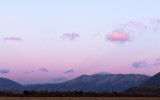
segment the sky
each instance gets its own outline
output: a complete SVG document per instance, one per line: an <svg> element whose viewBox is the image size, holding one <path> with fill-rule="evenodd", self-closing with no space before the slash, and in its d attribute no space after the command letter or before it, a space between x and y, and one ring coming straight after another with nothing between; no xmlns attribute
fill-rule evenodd
<svg viewBox="0 0 160 100"><path fill-rule="evenodd" d="M22 84L52 83L57 83L72 79L84 74L91 75L95 73L129 74L131 73L138 74L144 74L152 76L160 71L160 5L160 0L0 0L0 77L8 78Z"/></svg>

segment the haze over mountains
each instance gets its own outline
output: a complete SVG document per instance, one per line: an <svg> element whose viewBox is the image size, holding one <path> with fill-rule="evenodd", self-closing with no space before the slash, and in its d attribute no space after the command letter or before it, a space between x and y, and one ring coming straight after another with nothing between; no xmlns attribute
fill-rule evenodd
<svg viewBox="0 0 160 100"><path fill-rule="evenodd" d="M83 75L78 77L72 80L66 81L68 82L53 84L49 84L51 83L45 84L41 84L25 86L20 85L20 84L10 80L2 78L0 80L0 90L41 90L58 91L73 91L78 90L76 91L82 90L88 92L86 91L100 92L104 92L119 91L123 91L129 88L140 85L141 84L145 81L150 78L150 76L138 74L104 74L105 73L101 74L85 75Z"/></svg>

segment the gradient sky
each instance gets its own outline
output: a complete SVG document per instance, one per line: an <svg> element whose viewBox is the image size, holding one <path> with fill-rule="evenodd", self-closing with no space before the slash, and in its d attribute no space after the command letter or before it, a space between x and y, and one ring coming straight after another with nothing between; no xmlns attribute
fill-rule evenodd
<svg viewBox="0 0 160 100"><path fill-rule="evenodd" d="M0 0L0 77L8 78L23 84L48 83L46 82L55 83L65 81L74 78L83 74L87 74L90 75L99 72L107 72L115 74L120 73L124 74L129 73L153 75L160 71L160 0Z"/></svg>

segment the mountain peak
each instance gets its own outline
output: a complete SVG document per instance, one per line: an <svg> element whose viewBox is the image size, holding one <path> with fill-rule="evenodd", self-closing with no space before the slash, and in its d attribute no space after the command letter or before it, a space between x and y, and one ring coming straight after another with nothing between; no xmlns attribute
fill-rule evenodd
<svg viewBox="0 0 160 100"><path fill-rule="evenodd" d="M159 72L153 76L142 83L141 86L156 86L160 87L160 72Z"/></svg>

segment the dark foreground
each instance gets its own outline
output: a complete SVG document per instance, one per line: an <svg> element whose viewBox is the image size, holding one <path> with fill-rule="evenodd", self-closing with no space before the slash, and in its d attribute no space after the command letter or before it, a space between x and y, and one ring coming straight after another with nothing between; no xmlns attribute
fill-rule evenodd
<svg viewBox="0 0 160 100"><path fill-rule="evenodd" d="M160 100L160 97L0 97L0 100Z"/></svg>
<svg viewBox="0 0 160 100"><path fill-rule="evenodd" d="M101 98L100 97L106 98L113 97L114 98L118 97L116 98L125 97L123 98L132 97L158 97L159 99L160 100L160 94L159 92L155 93L147 93L139 92L141 93L135 92L130 92L132 93L128 92L83 92L82 90L80 91L28 91L24 90L26 91L2 91L0 92L0 96L1 98L6 97L10 98L15 97L19 97L20 99L20 97L24 98L33 97L37 98L40 97L55 97L53 98L58 97L58 98L69 97L77 98L82 97L82 98L89 97L97 97Z"/></svg>

